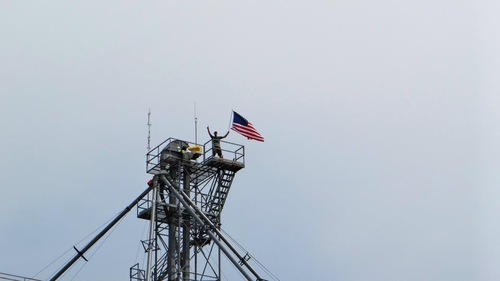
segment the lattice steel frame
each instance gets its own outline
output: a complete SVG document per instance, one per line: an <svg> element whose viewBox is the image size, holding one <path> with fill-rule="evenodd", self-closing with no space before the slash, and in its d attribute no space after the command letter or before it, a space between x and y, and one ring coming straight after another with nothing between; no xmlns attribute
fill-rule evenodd
<svg viewBox="0 0 500 281"><path fill-rule="evenodd" d="M148 241L143 241L146 252L151 248L153 260L150 270L152 280L212 281L221 280L221 250L207 233L207 225L201 225L170 190L174 186L183 192L210 221L215 227L219 228L221 224L221 213L230 188L236 172L244 167L244 147L235 143L223 142L225 160L213 156L209 142L205 143L203 147L203 153L197 160L185 156L185 149L196 144L176 139L170 138L151 150L147 155L147 172L155 176L153 183L156 197L151 193L139 203L137 209L139 218L151 220L153 206L155 206L154 236ZM134 265L131 269L131 280L140 281L146 280L147 271L139 269L139 265ZM158 174L163 174L171 180L172 184L166 184L158 179Z"/></svg>

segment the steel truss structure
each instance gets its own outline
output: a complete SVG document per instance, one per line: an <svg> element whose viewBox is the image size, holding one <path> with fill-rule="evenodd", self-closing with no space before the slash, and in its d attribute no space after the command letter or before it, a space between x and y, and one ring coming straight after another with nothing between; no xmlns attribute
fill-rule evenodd
<svg viewBox="0 0 500 281"><path fill-rule="evenodd" d="M245 167L244 146L223 141L223 158L215 157L209 142L205 143L202 147L196 144L173 138L169 138L153 149L147 155L146 171L154 177L150 183L152 191L137 204L137 217L150 221L150 232L149 239L142 242L145 250L148 254L148 263L145 270L137 264L130 268L130 281L158 281L163 280L174 281L221 281L221 256L226 256L247 280L263 280L247 262L248 257L239 253L220 231L221 221L221 214L236 173Z"/></svg>

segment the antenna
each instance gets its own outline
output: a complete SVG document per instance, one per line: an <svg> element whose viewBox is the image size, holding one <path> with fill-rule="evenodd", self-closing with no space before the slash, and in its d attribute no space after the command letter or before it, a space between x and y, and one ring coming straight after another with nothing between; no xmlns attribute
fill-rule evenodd
<svg viewBox="0 0 500 281"><path fill-rule="evenodd" d="M149 108L148 111L148 124L147 122L148 128L148 136L147 151L148 153L151 149L150 147L151 135L151 125L152 125L150 121L151 112Z"/></svg>
<svg viewBox="0 0 500 281"><path fill-rule="evenodd" d="M194 104L194 113L195 129L195 143L198 144L197 137L197 122L196 107L196 101Z"/></svg>

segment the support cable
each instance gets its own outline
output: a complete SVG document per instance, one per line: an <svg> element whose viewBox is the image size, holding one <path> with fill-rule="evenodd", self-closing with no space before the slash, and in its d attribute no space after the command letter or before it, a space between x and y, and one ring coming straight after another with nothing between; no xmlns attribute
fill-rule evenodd
<svg viewBox="0 0 500 281"><path fill-rule="evenodd" d="M275 280L280 281L280 279L275 275L261 263L256 259L253 255L249 254L252 259L256 262L259 267L269 274L272 279Z"/></svg>
<svg viewBox="0 0 500 281"><path fill-rule="evenodd" d="M141 243L140 243L137 248L135 260L137 263L139 260L139 253L142 246ZM140 241L142 241L144 237L145 239L145 234L147 227L147 221L144 222L143 231L141 237L141 239Z"/></svg>
<svg viewBox="0 0 500 281"><path fill-rule="evenodd" d="M238 270L236 270L237 274L239 274L240 277L244 277L244 275ZM221 273L226 281L229 281L228 277L223 273ZM234 268L234 265L233 266Z"/></svg>
<svg viewBox="0 0 500 281"><path fill-rule="evenodd" d="M73 281L83 269L86 265L88 263L83 263L76 273L75 274L70 281Z"/></svg>
<svg viewBox="0 0 500 281"><path fill-rule="evenodd" d="M74 249L74 246L72 247L67 249L67 250L48 265L44 268L42 269L32 277L30 278L34 278L44 271L69 252ZM81 242L85 240L100 229L101 229L111 221L112 221L112 219L116 217L118 214L117 215L113 217L104 223L79 241L74 245L76 245L80 244ZM61 266L59 269L62 268Z"/></svg>
<svg viewBox="0 0 500 281"><path fill-rule="evenodd" d="M121 219L115 226L114 225L110 231L100 243L90 256L89 259L92 259L93 257L100 249L109 238L112 234L115 231L122 221ZM88 260L86 259L82 256L87 262L82 264L82 265L78 271L75 274L71 280L71 281L74 280L87 264Z"/></svg>
<svg viewBox="0 0 500 281"><path fill-rule="evenodd" d="M62 254L53 261L48 265L41 270L33 276L30 278L34 278L33 279L52 265L61 258L65 255L70 251L72 250L72 248L68 248L68 250Z"/></svg>
<svg viewBox="0 0 500 281"><path fill-rule="evenodd" d="M131 203L103 230L91 241L76 255L60 270L48 281L55 281L63 274L88 250L98 241L118 222L139 202L143 197L151 191L151 187L150 186L138 197Z"/></svg>
<svg viewBox="0 0 500 281"><path fill-rule="evenodd" d="M239 247L242 251L246 252L249 257L262 269L267 273L268 273L273 280L277 280L280 281L280 279L276 276L268 269L254 256L249 252L240 244L228 233L225 231L221 229L221 231Z"/></svg>

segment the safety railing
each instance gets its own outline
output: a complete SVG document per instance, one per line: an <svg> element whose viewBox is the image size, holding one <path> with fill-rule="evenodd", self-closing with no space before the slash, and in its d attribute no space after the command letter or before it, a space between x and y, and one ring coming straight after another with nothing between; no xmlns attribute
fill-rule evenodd
<svg viewBox="0 0 500 281"><path fill-rule="evenodd" d="M203 146L202 157L189 159L183 157L184 153L188 147L199 145L191 142L173 138L169 138L149 151L146 156L146 169L147 173L154 174L161 170L162 160L163 162L167 158L171 160L183 160L197 163L198 159L202 159L203 162L212 158L217 157L217 155L213 149L211 144L211 140L207 141ZM245 155L244 146L239 144L234 143L221 140L221 147L223 158L230 161L236 162L239 164L245 165Z"/></svg>
<svg viewBox="0 0 500 281"><path fill-rule="evenodd" d="M245 163L245 155L244 146L239 144L221 140L221 146L222 154L224 159L234 161L240 163L244 165ZM203 162L217 155L211 144L211 139L203 145L203 152L204 150L203 158Z"/></svg>
<svg viewBox="0 0 500 281"><path fill-rule="evenodd" d="M17 281L40 281L42 280L30 278L16 275L9 274L0 272L0 280Z"/></svg>

